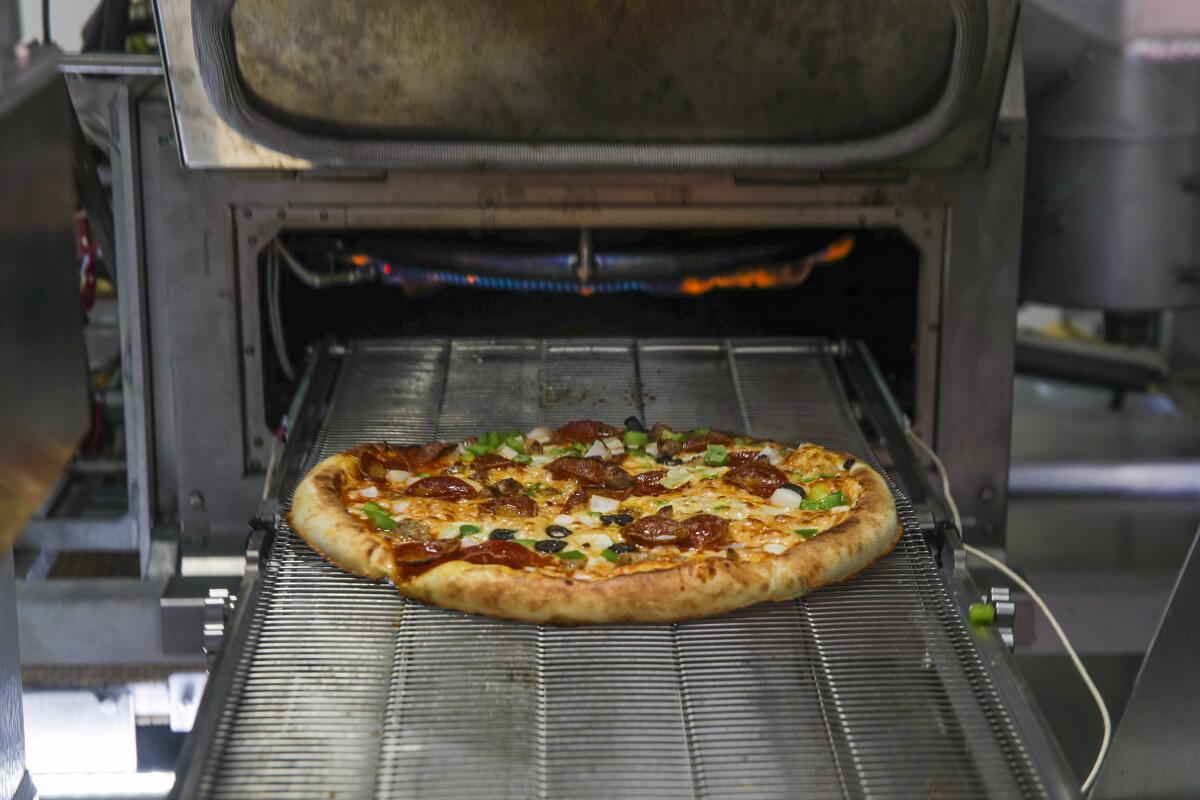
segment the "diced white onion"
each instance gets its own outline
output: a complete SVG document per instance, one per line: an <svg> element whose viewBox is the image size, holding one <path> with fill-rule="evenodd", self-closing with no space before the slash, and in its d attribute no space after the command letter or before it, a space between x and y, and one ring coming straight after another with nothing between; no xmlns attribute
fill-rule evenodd
<svg viewBox="0 0 1200 800"><path fill-rule="evenodd" d="M379 489L373 484L360 489L360 496L368 498L377 498L379 495Z"/></svg>
<svg viewBox="0 0 1200 800"><path fill-rule="evenodd" d="M760 451L760 455L765 456L772 465L778 464L781 460L781 456L771 446L766 446Z"/></svg>
<svg viewBox="0 0 1200 800"><path fill-rule="evenodd" d="M510 460L514 458L518 455L517 451L505 444L500 446L497 450L498 455Z"/></svg>
<svg viewBox="0 0 1200 800"><path fill-rule="evenodd" d="M386 477L389 482L396 483L404 483L407 479L411 477L411 473L401 470L392 469L386 472Z"/></svg>
<svg viewBox="0 0 1200 800"><path fill-rule="evenodd" d="M775 543L771 543L764 545L762 549L766 552L776 555L780 555L787 551L788 547L786 545Z"/></svg>
<svg viewBox="0 0 1200 800"><path fill-rule="evenodd" d="M397 500L389 503L390 510L394 512L399 513L406 511L411 503L405 500Z"/></svg>
<svg viewBox="0 0 1200 800"><path fill-rule="evenodd" d="M611 454L616 455L626 452L624 446L621 440L615 437L609 437L602 440L603 445L608 449Z"/></svg>
<svg viewBox="0 0 1200 800"><path fill-rule="evenodd" d="M611 513L617 511L620 505L619 501L615 499L594 495L589 498L589 510L603 514Z"/></svg>
<svg viewBox="0 0 1200 800"><path fill-rule="evenodd" d="M656 442L650 441L644 448L645 452L649 455L656 458L659 454L658 450L658 446Z"/></svg>
<svg viewBox="0 0 1200 800"><path fill-rule="evenodd" d="M551 431L545 427L538 427L533 429L526 434L526 438L544 444L550 442L552 437Z"/></svg>
<svg viewBox="0 0 1200 800"><path fill-rule="evenodd" d="M578 522L575 518L569 515L559 515L553 520L553 524L568 527Z"/></svg>
<svg viewBox="0 0 1200 800"><path fill-rule="evenodd" d="M592 443L590 448L585 452L584 457L589 458L593 457L608 458L610 454L608 450L601 441L597 440Z"/></svg>
<svg viewBox="0 0 1200 800"><path fill-rule="evenodd" d="M602 557L592 556L586 561L586 568L591 569L602 568L608 566L609 562Z"/></svg>
<svg viewBox="0 0 1200 800"><path fill-rule="evenodd" d="M842 505L844 506L837 506L832 508L830 512L838 513L842 513L850 511L850 506Z"/></svg>
<svg viewBox="0 0 1200 800"><path fill-rule="evenodd" d="M794 490L783 487L779 487L770 497L770 501L773 505L784 508L789 510L798 508L803 501L803 496Z"/></svg>
<svg viewBox="0 0 1200 800"><path fill-rule="evenodd" d="M575 514L574 517L577 523L585 527L597 527L602 524L600 521L598 516L586 511L582 511Z"/></svg>
<svg viewBox="0 0 1200 800"><path fill-rule="evenodd" d="M460 523L453 523L443 527L438 534L438 539L442 540L458 538L460 531Z"/></svg>
<svg viewBox="0 0 1200 800"><path fill-rule="evenodd" d="M553 460L552 456L541 454L531 456L531 465L538 467L542 466Z"/></svg>
<svg viewBox="0 0 1200 800"><path fill-rule="evenodd" d="M467 547L477 545L487 540L487 534L481 532L462 537L462 546Z"/></svg>
<svg viewBox="0 0 1200 800"><path fill-rule="evenodd" d="M659 482L663 487L670 489L679 487L691 480L693 476L686 467L679 465L670 468L665 476L662 477Z"/></svg>

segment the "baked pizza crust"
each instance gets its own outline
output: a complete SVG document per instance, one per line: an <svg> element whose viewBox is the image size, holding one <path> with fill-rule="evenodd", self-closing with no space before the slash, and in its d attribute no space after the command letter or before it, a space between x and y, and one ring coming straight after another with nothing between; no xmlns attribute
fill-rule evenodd
<svg viewBox="0 0 1200 800"><path fill-rule="evenodd" d="M295 491L289 517L293 529L318 552L343 569L370 579L390 578L403 595L446 608L535 623L574 624L630 622L666 622L714 615L760 602L789 600L857 574L888 554L899 540L901 530L891 493L882 477L870 467L857 461L849 472L864 487L850 518L775 557L756 562L734 561L705 553L681 565L590 580L549 575L502 566L449 561L416 576L397 575L388 537L365 528L342 504L341 488L358 475L358 448L326 458L305 476Z"/></svg>
<svg viewBox="0 0 1200 800"><path fill-rule="evenodd" d="M374 580L390 577L395 570L390 540L382 534L368 530L347 512L341 500L341 489L358 474L358 454L362 448L356 448L326 458L310 471L296 487L288 516L291 527L317 552L344 570Z"/></svg>

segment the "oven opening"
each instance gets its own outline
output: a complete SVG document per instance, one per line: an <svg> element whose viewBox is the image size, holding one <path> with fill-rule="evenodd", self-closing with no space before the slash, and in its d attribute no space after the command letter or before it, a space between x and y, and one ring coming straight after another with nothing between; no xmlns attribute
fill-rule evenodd
<svg viewBox="0 0 1200 800"><path fill-rule="evenodd" d="M640 336L816 336L864 339L905 412L913 414L919 251L905 235L896 229L646 230L284 230L258 256L265 423L272 426L285 414L309 346L324 337L423 336L532 336L557 337Z"/></svg>

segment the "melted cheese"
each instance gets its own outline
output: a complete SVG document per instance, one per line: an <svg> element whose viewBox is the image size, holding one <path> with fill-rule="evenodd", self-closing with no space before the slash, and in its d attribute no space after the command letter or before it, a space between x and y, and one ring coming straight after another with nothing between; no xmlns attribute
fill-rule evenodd
<svg viewBox="0 0 1200 800"><path fill-rule="evenodd" d="M703 454L681 454L682 463L671 470L687 481L659 496L631 496L623 500L598 502L593 505L638 518L670 507L673 518L681 520L699 514L712 514L730 521L727 539L720 550L699 552L674 546L641 549L614 562L602 556L606 549L621 541L620 526L602 522L601 513L584 507L567 514L561 513L566 500L579 488L574 481L558 481L543 468L553 457L534 453L530 465L515 464L480 475L472 470L471 463L459 461L462 449L425 468L430 474L451 474L467 482L483 496L465 501L404 496L406 487L414 478L392 472L379 484L364 481L343 491L343 499L350 513L374 529L373 521L361 507L369 501L390 512L399 524L384 534L399 535L405 519L427 524L430 538L462 538L464 547L487 541L491 532L500 528L514 531L513 539L540 541L548 538L546 527L558 524L571 530L560 552L578 551L587 558L564 560L538 571L584 579L666 568L697 557L726 558L755 561L780 555L848 519L863 489L840 461L839 456L809 443L792 450L776 443L761 442L748 446L730 446L730 452L769 449L791 482L828 493L841 491L850 503L823 511L782 508L722 480L729 467L706 465ZM481 506L488 498L486 489L509 477L522 485L521 493L538 503L536 517L506 517L487 514ZM629 454L619 458L621 467L632 476L665 468L651 457ZM480 527L479 533L461 534L463 524Z"/></svg>

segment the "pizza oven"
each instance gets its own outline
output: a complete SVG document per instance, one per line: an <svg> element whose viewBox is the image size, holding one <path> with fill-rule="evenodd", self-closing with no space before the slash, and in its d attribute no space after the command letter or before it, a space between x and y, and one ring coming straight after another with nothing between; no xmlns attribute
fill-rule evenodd
<svg viewBox="0 0 1200 800"><path fill-rule="evenodd" d="M208 686L178 764L175 797L603 797L634 796L1007 797L1074 797L1074 779L1023 689L1001 635L970 628L963 613L979 596L958 542L1003 549L1026 128L1019 57L1012 55L1017 3L1008 0L857 3L721 2L610 5L585 2L358 3L156 0L166 80L124 81L112 101L119 285L129 297L131 430L128 537L172 535L179 565L164 598L164 645L209 653ZM418 441L593 417L617 423L630 414L679 426L724 425L756 435L819 442L865 454L892 482L906 531L896 553L857 580L798 601L686 624L571 628L508 623L429 608L328 567L292 534L281 514L297 478L320 457L367 440ZM958 532L909 434L928 442L943 458L962 514Z"/></svg>

